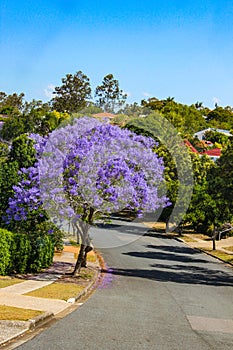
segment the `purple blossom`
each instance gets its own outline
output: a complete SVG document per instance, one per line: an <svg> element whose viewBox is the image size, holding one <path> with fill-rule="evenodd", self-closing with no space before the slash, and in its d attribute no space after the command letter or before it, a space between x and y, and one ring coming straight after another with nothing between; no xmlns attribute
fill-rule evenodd
<svg viewBox="0 0 233 350"><path fill-rule="evenodd" d="M125 208L135 209L140 215L147 211L154 211L167 205L168 201L165 195L158 195L158 189L164 184L163 173L164 169L163 162L151 149L155 144L154 139L136 135L133 132L103 123L91 118L79 118L71 125L55 130L46 138L42 138L35 135L30 135L36 142L35 147L37 151L37 161L34 166L27 169L21 169L22 181L14 188L14 196L9 200L8 219L12 218L16 220L25 219L30 211L43 207L51 217L60 218L75 218L80 217L86 208L92 208L98 212L107 213L115 212Z"/></svg>

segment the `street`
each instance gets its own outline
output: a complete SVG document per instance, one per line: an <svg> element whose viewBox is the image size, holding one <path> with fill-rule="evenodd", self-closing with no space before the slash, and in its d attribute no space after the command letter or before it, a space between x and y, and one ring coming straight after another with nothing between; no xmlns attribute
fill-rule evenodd
<svg viewBox="0 0 233 350"><path fill-rule="evenodd" d="M143 226L137 225L135 229L135 239L127 244L113 248L102 248L101 253L106 263L107 268L103 282L96 291L80 308L54 324L28 342L18 347L19 350L66 350L70 349L77 350L141 350L145 349L168 350L208 350L212 349L229 350L233 349L233 271L231 267L195 250L176 240L154 233L148 233L142 236L138 233L143 232ZM114 225L112 231L120 231L120 225ZM110 234L111 226L106 229Z"/></svg>

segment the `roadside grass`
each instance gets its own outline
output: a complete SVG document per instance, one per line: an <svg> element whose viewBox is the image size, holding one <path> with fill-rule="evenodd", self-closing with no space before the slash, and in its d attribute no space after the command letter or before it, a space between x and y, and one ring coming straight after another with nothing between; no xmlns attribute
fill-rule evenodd
<svg viewBox="0 0 233 350"><path fill-rule="evenodd" d="M24 282L24 280L15 278L11 278L7 276L6 277L4 276L0 276L0 288L4 288L12 285Z"/></svg>
<svg viewBox="0 0 233 350"><path fill-rule="evenodd" d="M181 235L180 238L186 242L189 243L187 242L192 242L193 243L197 241L192 238L192 237L184 235Z"/></svg>
<svg viewBox="0 0 233 350"><path fill-rule="evenodd" d="M232 251L233 253L233 246L232 246L225 248L229 251Z"/></svg>
<svg viewBox="0 0 233 350"><path fill-rule="evenodd" d="M94 271L84 272L86 271L82 272L81 272L78 277L83 279L85 280L89 280L93 278L94 276Z"/></svg>
<svg viewBox="0 0 233 350"><path fill-rule="evenodd" d="M26 309L14 307L4 305L0 305L0 320L12 320L23 321L27 321L30 319L32 319L44 313L44 311L40 311L28 309Z"/></svg>
<svg viewBox="0 0 233 350"><path fill-rule="evenodd" d="M153 229L164 230L165 232L166 228L166 224L162 222L143 222L145 226L146 226Z"/></svg>
<svg viewBox="0 0 233 350"><path fill-rule="evenodd" d="M84 288L84 286L82 286L72 283L65 283L55 282L45 287L44 287L25 294L23 295L29 296L53 299L58 299L67 301L70 298L77 296Z"/></svg>
<svg viewBox="0 0 233 350"><path fill-rule="evenodd" d="M206 252L214 257L216 257L224 261L224 262L233 264L233 256L224 252L220 250L214 250L205 248L201 248L200 246L199 250L200 249L205 252Z"/></svg>

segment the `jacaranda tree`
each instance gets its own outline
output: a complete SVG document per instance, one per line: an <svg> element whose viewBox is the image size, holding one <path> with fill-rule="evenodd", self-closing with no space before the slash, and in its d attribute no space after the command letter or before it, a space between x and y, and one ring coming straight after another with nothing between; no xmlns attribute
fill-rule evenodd
<svg viewBox="0 0 233 350"><path fill-rule="evenodd" d="M75 222L82 240L80 251L73 274L77 275L84 264L86 255L90 249L89 229L96 218L126 209L134 210L139 216L146 212L153 212L162 207L168 205L168 200L164 194L163 161L152 150L154 143L153 139L135 134L128 130L124 130L87 117L78 119L71 125L55 130L46 138L37 138L34 134L33 138L37 141L36 148L38 155L38 159L34 166L24 171L25 178L21 183L14 187L15 195L9 202L8 219L25 220L31 211L37 210L42 207L46 214L58 221L70 218Z"/></svg>

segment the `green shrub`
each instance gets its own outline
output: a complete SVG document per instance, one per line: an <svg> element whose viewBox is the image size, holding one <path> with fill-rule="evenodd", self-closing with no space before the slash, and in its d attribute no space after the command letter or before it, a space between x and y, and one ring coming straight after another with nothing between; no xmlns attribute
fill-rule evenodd
<svg viewBox="0 0 233 350"><path fill-rule="evenodd" d="M30 257L31 251L31 244L29 239L27 235L25 234L18 233L13 236L15 244L15 249L14 253L12 250L13 270L16 273L26 273L27 271L28 262Z"/></svg>
<svg viewBox="0 0 233 350"><path fill-rule="evenodd" d="M5 275L12 271L12 267L13 269L12 262L12 253L15 249L14 244L13 235L14 234L9 231L0 228L0 275Z"/></svg>
<svg viewBox="0 0 233 350"><path fill-rule="evenodd" d="M49 235L49 237L51 237L53 243L56 250L61 251L64 249L63 239L65 234L63 230L59 229L55 224L49 221L45 221L36 225L36 227L34 228L37 235L45 236Z"/></svg>
<svg viewBox="0 0 233 350"><path fill-rule="evenodd" d="M42 269L47 267L51 265L53 261L54 249L54 245L51 238L48 236L33 236L35 237L30 237L31 241L31 252L28 265L28 271L34 272L38 272Z"/></svg>

